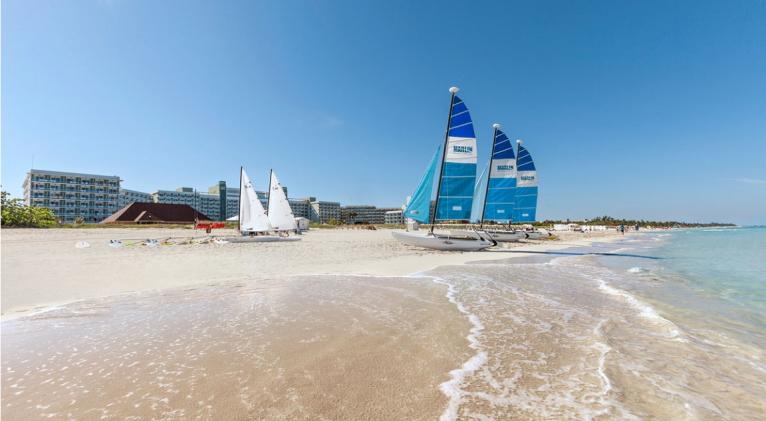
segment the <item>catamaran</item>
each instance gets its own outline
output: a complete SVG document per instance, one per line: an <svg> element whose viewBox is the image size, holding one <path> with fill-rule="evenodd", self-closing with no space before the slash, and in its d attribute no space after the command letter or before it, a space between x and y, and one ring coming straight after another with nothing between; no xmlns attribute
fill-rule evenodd
<svg viewBox="0 0 766 421"><path fill-rule="evenodd" d="M508 224L507 228L491 228L483 230L495 240L501 242L509 242L527 238L527 234L523 231L515 230L510 227L515 209L515 196L517 171L513 145L507 135L500 129L500 125L496 123L493 126L493 143L488 166L487 182L483 198L483 202L480 212L480 227L484 228L485 222L489 221L502 224Z"/></svg>
<svg viewBox="0 0 766 421"><path fill-rule="evenodd" d="M477 231L462 231L458 233L443 234L434 232L435 221L470 219L473 197L473 189L476 177L476 138L472 120L466 104L456 95L458 87L450 87L451 97L450 108L444 142L434 155L415 192L412 196L404 212L405 217L421 223L430 223L430 230L395 231L391 234L398 240L406 244L421 247L442 250L473 251L488 248L498 243L485 234ZM435 174L440 162L440 169L437 184L436 199L433 213L430 207Z"/></svg>
<svg viewBox="0 0 766 421"><path fill-rule="evenodd" d="M238 229L242 236L227 238L229 242L268 242L290 240L299 240L299 238L288 238L276 235L270 235L270 232L274 230L262 204L258 198L251 181L245 170L241 166L240 177L240 187Z"/></svg>
<svg viewBox="0 0 766 421"><path fill-rule="evenodd" d="M517 186L515 190L515 207L513 221L517 223L522 222L534 222L536 219L536 213L538 193L538 181L536 168L530 153L523 145L521 139L517 139L517 149L518 149L516 161L517 175ZM549 236L551 235L546 231L533 229L524 231L529 239L537 239Z"/></svg>

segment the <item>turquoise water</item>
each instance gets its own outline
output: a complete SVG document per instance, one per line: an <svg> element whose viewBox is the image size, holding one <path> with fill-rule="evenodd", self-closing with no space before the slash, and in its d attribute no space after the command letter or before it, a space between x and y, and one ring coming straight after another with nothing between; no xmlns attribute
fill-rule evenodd
<svg viewBox="0 0 766 421"><path fill-rule="evenodd" d="M722 308L766 329L766 227L744 227L742 228L690 230L673 233L663 245L657 248L656 255L664 257L660 264L668 271L686 280L687 285L699 293L721 301Z"/></svg>
<svg viewBox="0 0 766 421"><path fill-rule="evenodd" d="M626 274L616 285L647 300L668 314L677 316L691 325L702 326L759 346L766 346L766 227L736 227L738 228L678 230L629 236L615 245L618 252L627 257L600 259L605 265Z"/></svg>

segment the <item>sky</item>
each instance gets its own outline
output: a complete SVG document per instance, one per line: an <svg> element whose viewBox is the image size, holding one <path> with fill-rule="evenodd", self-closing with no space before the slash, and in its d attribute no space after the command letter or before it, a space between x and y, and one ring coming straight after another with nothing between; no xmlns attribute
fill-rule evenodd
<svg viewBox="0 0 766 421"><path fill-rule="evenodd" d="M417 184L435 149L443 140L451 86L458 86L476 125L481 166L488 159L493 122L501 123L508 136L522 139L536 161L540 183L538 218L587 218L595 216L766 224L766 2L760 1L462 1L271 1L3 0L2 5L2 188L19 197L25 172L34 168L121 176L122 187L149 192L186 186L204 190L222 180L238 186L239 166L244 166L259 189L266 186L269 169L273 167L292 197L314 196L347 204L401 205Z"/></svg>

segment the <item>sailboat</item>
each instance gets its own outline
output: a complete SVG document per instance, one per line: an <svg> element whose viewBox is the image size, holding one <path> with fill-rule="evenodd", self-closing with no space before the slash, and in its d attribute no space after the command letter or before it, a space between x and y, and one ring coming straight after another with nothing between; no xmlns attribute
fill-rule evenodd
<svg viewBox="0 0 766 421"><path fill-rule="evenodd" d="M495 241L480 232L472 231L462 231L458 233L443 234L434 232L434 223L439 220L469 220L473 199L473 188L476 176L476 138L470 113L464 102L456 95L458 87L450 87L451 97L450 108L444 142L434 155L415 192L412 196L404 212L405 217L421 223L431 223L430 231L392 231L394 238L408 245L441 250L476 251L496 245ZM436 199L433 213L430 208L434 179L440 162L440 169L437 184Z"/></svg>
<svg viewBox="0 0 766 421"><path fill-rule="evenodd" d="M523 146L521 138L517 140L518 149L516 161L517 175L517 183L515 201L515 206L513 220L515 222L534 222L536 219L536 214L538 191L538 181L536 168L530 152ZM525 231L528 239L538 239L551 235L547 231L543 231L534 229Z"/></svg>
<svg viewBox="0 0 766 421"><path fill-rule="evenodd" d="M294 215L292 211L283 188L277 177L275 172L271 169L270 176L270 180L268 200L267 204L268 214L268 219L271 226L272 230L280 233L297 232L297 226Z"/></svg>
<svg viewBox="0 0 766 421"><path fill-rule="evenodd" d="M269 234L273 229L268 217L254 189L253 184L242 166L240 172L240 188L239 207L238 230L242 236L227 238L229 242L271 242L284 240L285 238Z"/></svg>
<svg viewBox="0 0 766 421"><path fill-rule="evenodd" d="M508 225L507 229L493 228L483 230L498 242L509 242L527 238L527 234L523 231L518 231L510 228L510 224L513 219L513 214L515 210L515 193L517 182L517 170L513 144L506 134L500 128L500 124L494 123L493 128L493 145L488 165L489 169L483 203L481 208L480 225L483 229L485 221L490 221Z"/></svg>

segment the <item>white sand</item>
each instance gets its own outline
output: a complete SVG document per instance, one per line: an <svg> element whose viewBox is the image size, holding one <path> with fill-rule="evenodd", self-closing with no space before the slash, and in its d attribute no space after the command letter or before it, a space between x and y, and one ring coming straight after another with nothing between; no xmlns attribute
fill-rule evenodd
<svg viewBox="0 0 766 421"><path fill-rule="evenodd" d="M112 229L3 229L1 233L2 255L2 297L1 301L3 320L25 314L40 308L90 298L149 290L250 279L266 279L289 275L338 273L347 274L404 275L422 271L444 264L458 264L470 261L499 259L522 255L519 250L543 251L588 244L595 238L602 239L614 237L616 233L584 234L563 232L561 240L521 243L479 252L440 252L404 246L392 238L389 230L312 230L304 235L302 241L294 242L214 245L210 244L149 247L141 246L114 248L108 246L109 239L132 239L204 236L202 232L183 229L116 228ZM87 241L91 247L81 249L74 246L79 241ZM221 235L234 232L216 231Z"/></svg>

